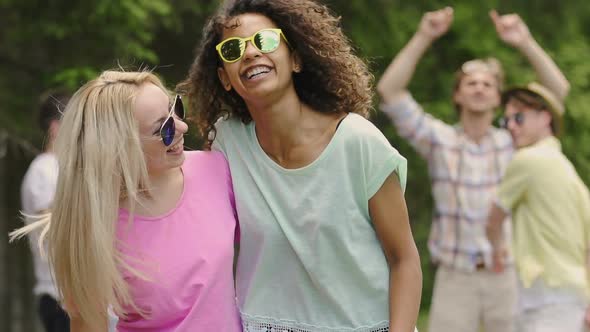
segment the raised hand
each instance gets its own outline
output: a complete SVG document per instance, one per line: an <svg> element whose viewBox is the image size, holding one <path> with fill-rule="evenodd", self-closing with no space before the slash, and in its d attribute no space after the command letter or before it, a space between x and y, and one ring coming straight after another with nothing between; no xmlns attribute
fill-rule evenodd
<svg viewBox="0 0 590 332"><path fill-rule="evenodd" d="M532 39L529 29L519 15L513 14L499 15L496 10L492 10L489 14L494 24L499 37L501 40L514 47L522 47L524 44Z"/></svg>
<svg viewBox="0 0 590 332"><path fill-rule="evenodd" d="M445 7L445 8L435 11L425 13L422 18L418 29L418 33L432 40L436 39L445 34L449 29L452 23L453 19L453 9L450 7Z"/></svg>

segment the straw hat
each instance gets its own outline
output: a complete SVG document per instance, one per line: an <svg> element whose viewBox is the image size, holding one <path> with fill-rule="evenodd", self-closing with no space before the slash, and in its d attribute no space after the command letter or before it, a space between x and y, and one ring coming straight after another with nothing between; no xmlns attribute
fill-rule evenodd
<svg viewBox="0 0 590 332"><path fill-rule="evenodd" d="M552 114L553 118L556 123L555 127L557 131L561 131L562 119L563 115L565 112L565 107L562 101L550 90L544 86L536 82L532 82L524 86L516 86L505 91L502 95L502 105L505 106L508 101L515 93L522 92L535 95L543 101L548 111Z"/></svg>

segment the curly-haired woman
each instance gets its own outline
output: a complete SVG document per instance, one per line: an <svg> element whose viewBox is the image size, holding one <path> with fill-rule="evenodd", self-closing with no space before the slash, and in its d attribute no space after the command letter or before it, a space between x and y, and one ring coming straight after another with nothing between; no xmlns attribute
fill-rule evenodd
<svg viewBox="0 0 590 332"><path fill-rule="evenodd" d="M240 251L236 275L238 303L245 331L287 331L292 332L355 331L360 332L413 331L420 301L421 277L419 258L411 233L403 192L406 180L406 161L389 143L379 130L365 118L371 106L371 76L364 62L355 55L336 18L324 6L309 0L238 0L226 2L205 27L203 38L188 77L178 88L189 96L193 109L199 112L199 125L213 149L223 151L230 164L241 230Z"/></svg>

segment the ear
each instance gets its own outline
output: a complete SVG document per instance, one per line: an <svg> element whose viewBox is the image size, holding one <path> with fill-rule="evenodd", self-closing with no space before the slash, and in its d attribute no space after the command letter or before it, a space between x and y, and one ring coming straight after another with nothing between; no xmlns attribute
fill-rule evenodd
<svg viewBox="0 0 590 332"><path fill-rule="evenodd" d="M232 88L231 83L227 74L227 73L223 67L218 67L217 71L218 75L218 77L224 89L229 92Z"/></svg>
<svg viewBox="0 0 590 332"><path fill-rule="evenodd" d="M547 126L547 127L551 127L551 124L553 117L550 111L544 110L541 112L543 124Z"/></svg>
<svg viewBox="0 0 590 332"><path fill-rule="evenodd" d="M292 60L292 69L294 73L299 73L302 71L303 67L303 65L300 57L298 53L296 52L292 52L291 58Z"/></svg>

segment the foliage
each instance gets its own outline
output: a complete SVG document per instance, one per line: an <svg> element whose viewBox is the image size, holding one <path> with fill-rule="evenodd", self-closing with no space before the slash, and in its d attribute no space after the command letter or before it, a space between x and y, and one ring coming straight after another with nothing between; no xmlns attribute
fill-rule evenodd
<svg viewBox="0 0 590 332"><path fill-rule="evenodd" d="M165 0L123 0L49 1L27 0L1 0L0 5L0 50L0 117L1 123L14 123L9 128L20 135L35 136L35 128L28 125L33 122L31 115L37 106L38 96L45 90L58 87L74 90L101 71L107 69L120 67L132 69L143 68L150 69L162 64L170 65L169 59L182 59L183 69L188 68L194 39L192 35L197 35L202 25L204 12L213 8L214 1L201 0L199 5L188 1L182 1L178 4ZM184 57L177 57L176 53L183 53ZM189 26L193 31L184 31Z"/></svg>
<svg viewBox="0 0 590 332"><path fill-rule="evenodd" d="M517 12L527 23L533 35L555 60L570 82L572 87L567 102L567 112L565 118L565 133L561 138L565 154L571 159L586 184L590 183L590 145L582 144L590 139L590 113L587 109L590 97L587 93L590 87L590 63L583 60L590 50L589 38L590 34L590 3L569 1L560 2L546 1L489 1L485 2L455 1L451 4L435 0L407 2L391 0L375 0L368 3L362 0L340 1L327 1L336 12L342 15L342 24L361 55L368 59L377 78L381 75L394 56L412 36L424 11L434 10L449 5L453 5L455 17L451 30L433 45L419 64L409 88L416 98L430 113L450 123L457 121L451 102L453 73L464 61L480 57L495 56L503 63L508 86L524 83L535 79L533 70L519 53L498 39L488 15L489 10L495 8L501 13ZM423 307L427 308L430 303L433 278L433 270L429 263L426 244L432 212L432 201L426 163L398 136L386 117L376 111L372 119L409 161L410 169L406 197L416 240L423 260L424 286Z"/></svg>
<svg viewBox="0 0 590 332"><path fill-rule="evenodd" d="M92 0L78 1L0 0L0 127L15 134L40 141L31 121L40 93L48 88L63 86L73 89L102 70L122 65L127 68L154 68L172 86L186 75L205 19L217 6L218 0ZM362 56L368 60L376 77L380 76L393 57L413 35L423 12L451 5L455 8L455 21L449 33L434 44L419 64L416 74L409 87L418 101L431 113L449 123L457 120L450 102L452 75L462 62L477 57L496 56L504 64L508 85L534 80L534 73L523 57L498 39L488 16L489 9L496 8L502 13L517 12L524 18L534 36L562 68L572 87L568 100L565 121L566 132L562 139L564 149L587 184L590 180L590 145L582 144L590 139L590 112L586 109L590 102L590 62L583 60L590 52L590 2L567 0L561 1L491 0L484 2L457 0L446 2L435 0L402 1L398 0L324 0L342 19L342 25ZM388 120L376 110L372 119L407 159L410 166L408 191L406 196L416 239L423 258L425 276L424 305L428 307L432 283L432 274L428 262L426 240L432 214L432 201L426 164L395 132Z"/></svg>

